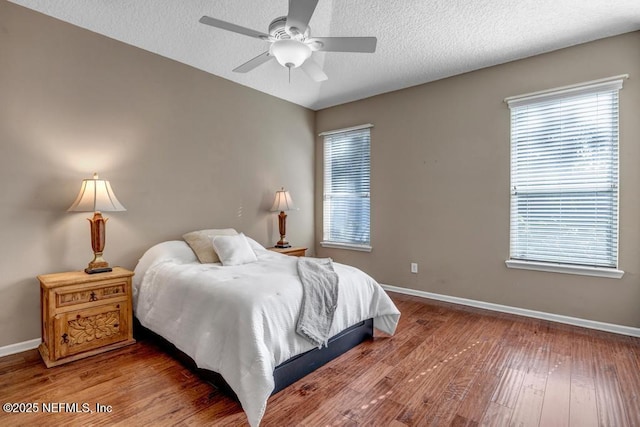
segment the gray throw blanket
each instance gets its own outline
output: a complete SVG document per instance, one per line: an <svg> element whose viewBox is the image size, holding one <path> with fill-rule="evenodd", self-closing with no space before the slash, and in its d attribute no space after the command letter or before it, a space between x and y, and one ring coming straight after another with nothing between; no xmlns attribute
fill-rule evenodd
<svg viewBox="0 0 640 427"><path fill-rule="evenodd" d="M298 257L298 274L302 283L303 295L301 308L296 328L296 332L309 340L320 348L327 345L330 330L334 316L338 298L338 276L335 272L330 258L321 259L317 258Z"/></svg>

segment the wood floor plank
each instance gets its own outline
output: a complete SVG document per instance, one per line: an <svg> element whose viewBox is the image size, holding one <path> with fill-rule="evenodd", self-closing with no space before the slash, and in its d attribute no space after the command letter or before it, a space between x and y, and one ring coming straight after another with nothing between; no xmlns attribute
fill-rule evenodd
<svg viewBox="0 0 640 427"><path fill-rule="evenodd" d="M349 383L348 387L356 391L363 393L369 391L389 373L395 368L382 362L377 363L372 365L370 369L354 381Z"/></svg>
<svg viewBox="0 0 640 427"><path fill-rule="evenodd" d="M453 418L455 411L461 402L458 401L452 402L452 399L447 399L445 395L448 386L454 376L462 368L454 363L446 363L442 362L440 366L429 373L423 378L415 379L414 383L416 384L412 390L411 397L403 399L397 399L397 395L395 401L404 400L404 409L399 415L398 420L406 424L416 426L427 425L434 422L433 417L438 417L437 423L444 422L440 418L449 416ZM455 404L455 407L450 407Z"/></svg>
<svg viewBox="0 0 640 427"><path fill-rule="evenodd" d="M526 372L522 370L518 369L507 368L502 376L498 385L495 390L491 401L499 405L514 409Z"/></svg>
<svg viewBox="0 0 640 427"><path fill-rule="evenodd" d="M552 352L550 360L550 368L546 383L540 420L540 425L545 426L569 426L569 416L571 392L571 358L562 354Z"/></svg>
<svg viewBox="0 0 640 427"><path fill-rule="evenodd" d="M500 378L490 373L485 372L481 372L475 379L468 392L461 402L457 415L469 422L480 424L483 419L488 406L492 404L491 399L498 385Z"/></svg>
<svg viewBox="0 0 640 427"><path fill-rule="evenodd" d="M494 402L490 402L487 408L479 425L481 426L494 427L508 426L512 415L513 409L501 405Z"/></svg>
<svg viewBox="0 0 640 427"><path fill-rule="evenodd" d="M480 426L530 425L535 426L640 426L640 339L585 329L391 293L391 297L403 312L396 336L380 336L349 351L269 399L262 425L267 426ZM16 414L0 412L0 425L5 426L103 426L153 425L158 426L247 426L246 418L239 404L222 394L168 354L152 340L142 339L133 345L47 370L35 350L0 358L0 398L1 402L82 403L112 405L112 411L105 413L48 413Z"/></svg>
<svg viewBox="0 0 640 427"><path fill-rule="evenodd" d="M318 426L331 425L335 420L345 418L355 423L359 422L361 415L359 411L369 409L368 403L370 399L355 391L340 391L321 402L318 408L300 422L300 425L309 426Z"/></svg>
<svg viewBox="0 0 640 427"><path fill-rule="evenodd" d="M615 364L617 372L621 373L618 377L620 389L623 397L628 417L629 424L633 426L640 426L640 389L637 384L640 384L640 354L633 344L629 346L629 340L619 341L614 345L617 347L615 354Z"/></svg>
<svg viewBox="0 0 640 427"><path fill-rule="evenodd" d="M602 340L598 340L592 335L591 340L593 352L595 373L596 396L598 408L599 424L609 426L625 426L630 425L627 413L625 400L621 391L619 379L620 376L617 369L615 355L611 353L614 348L611 343L605 344Z"/></svg>
<svg viewBox="0 0 640 427"><path fill-rule="evenodd" d="M264 420L273 425L296 425L301 424L303 420L319 409L322 403L336 394L336 390L345 390L352 381L344 381L344 374L329 366L325 366L288 387L268 400L269 414Z"/></svg>
<svg viewBox="0 0 640 427"><path fill-rule="evenodd" d="M540 419L546 387L547 377L547 373L549 369L549 359L548 349L537 345L534 341L526 352L529 356L528 360L529 364L528 371L524 376L519 394L510 423L514 425L523 426L536 426L540 425Z"/></svg>
<svg viewBox="0 0 640 427"><path fill-rule="evenodd" d="M569 425L573 427L589 427L598 425L598 414L594 383L592 378L586 378L582 380L572 377L570 394Z"/></svg>
<svg viewBox="0 0 640 427"><path fill-rule="evenodd" d="M504 326L503 322L495 322L494 328L498 328L496 336L493 340L488 339L485 344L474 363L470 365L470 370L474 375L466 393L461 399L461 404L458 410L457 415L469 423L480 423L487 407L499 383L499 377L492 374L488 368L491 362L490 355L496 353L502 341L502 337L499 331L499 326ZM490 326L483 323L481 326L483 330Z"/></svg>
<svg viewBox="0 0 640 427"><path fill-rule="evenodd" d="M595 387L595 369L589 337L583 334L575 334L571 344L571 355L572 359L571 368L571 382L569 412L569 425L573 427L590 427L598 425L598 412Z"/></svg>

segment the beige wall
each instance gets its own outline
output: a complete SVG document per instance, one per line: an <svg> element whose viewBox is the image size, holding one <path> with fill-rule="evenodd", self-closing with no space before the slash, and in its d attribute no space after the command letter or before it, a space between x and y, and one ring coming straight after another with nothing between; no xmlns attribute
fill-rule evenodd
<svg viewBox="0 0 640 427"><path fill-rule="evenodd" d="M313 247L314 112L158 56L0 0L0 347L40 337L38 274L84 268L92 256L86 213L65 213L77 194L82 179L97 171L110 182L127 211L108 213L106 260L132 269L145 249L162 240L179 238L184 232L202 228L235 227L266 245L278 241L276 216L268 211L276 191L282 184L288 188L300 210L288 215L288 238L293 243Z"/></svg>
<svg viewBox="0 0 640 427"><path fill-rule="evenodd" d="M371 210L373 252L366 253L315 247L318 254L361 267L380 282L413 289L635 327L640 327L640 57L640 31L506 64L320 111L316 115L316 132L369 123L373 123L371 150L372 171ZM620 216L619 267L627 272L621 280L507 269L504 263L509 251L509 109L503 101L505 97L617 75L629 73L620 95ZM316 237L322 237L322 140L316 137ZM410 261L419 263L419 275L409 274Z"/></svg>

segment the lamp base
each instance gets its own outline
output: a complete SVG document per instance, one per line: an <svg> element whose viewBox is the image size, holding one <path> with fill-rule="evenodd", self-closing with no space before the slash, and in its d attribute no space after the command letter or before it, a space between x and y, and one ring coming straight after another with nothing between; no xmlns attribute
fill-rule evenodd
<svg viewBox="0 0 640 427"><path fill-rule="evenodd" d="M91 240L92 248L94 252L94 259L88 263L88 267L84 271L88 274L92 274L108 272L112 271L112 269L107 261L103 257L103 251L105 243L106 229L106 223L107 219L102 217L101 212L97 211L94 214L93 218L88 219L90 223L91 231Z"/></svg>
<svg viewBox="0 0 640 427"><path fill-rule="evenodd" d="M101 267L99 268L87 268L83 271L88 274L94 274L98 273L111 272L113 268L109 267Z"/></svg>
<svg viewBox="0 0 640 427"><path fill-rule="evenodd" d="M280 239L274 246L277 248L289 248L292 246L285 240L286 236L286 219L287 215L282 211L281 211L278 218L279 220L279 229Z"/></svg>

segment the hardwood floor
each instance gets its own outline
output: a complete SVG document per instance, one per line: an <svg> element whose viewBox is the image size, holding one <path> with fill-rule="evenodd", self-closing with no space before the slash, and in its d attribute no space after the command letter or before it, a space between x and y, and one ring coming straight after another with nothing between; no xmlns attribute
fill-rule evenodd
<svg viewBox="0 0 640 427"><path fill-rule="evenodd" d="M313 426L429 426L521 425L526 426L640 426L640 339L432 301L398 294L390 294L403 314L395 336L377 338L359 346L270 398L262 426L308 425ZM181 425L246 425L246 419L239 405L222 395L166 354L153 342L143 340L132 346L50 369L46 369L35 350L0 358L0 402L39 403L39 413L17 414L0 412L0 425ZM88 403L93 413L68 413L56 403ZM96 404L111 405L111 412L96 413ZM47 403L59 413L43 413L43 403Z"/></svg>

